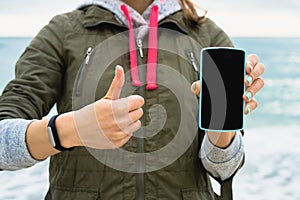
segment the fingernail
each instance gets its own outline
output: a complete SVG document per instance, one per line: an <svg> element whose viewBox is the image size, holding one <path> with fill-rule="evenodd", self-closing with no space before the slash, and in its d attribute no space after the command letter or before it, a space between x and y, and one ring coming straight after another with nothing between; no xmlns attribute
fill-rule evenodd
<svg viewBox="0 0 300 200"><path fill-rule="evenodd" d="M197 86L195 82L193 85L193 90L196 91L196 88Z"/></svg>
<svg viewBox="0 0 300 200"><path fill-rule="evenodd" d="M247 93L246 91L244 95L248 98L246 99L250 100L252 97L252 93L247 91Z"/></svg>
<svg viewBox="0 0 300 200"><path fill-rule="evenodd" d="M247 75L246 77L246 81L247 81L249 85L251 85L253 81L253 78L252 77Z"/></svg>
<svg viewBox="0 0 300 200"><path fill-rule="evenodd" d="M247 108L247 113L248 115L251 111L251 109L249 105Z"/></svg>
<svg viewBox="0 0 300 200"><path fill-rule="evenodd" d="M118 66L119 67L123 68L122 67L121 65L116 65L115 68L114 75L116 75L117 71Z"/></svg>
<svg viewBox="0 0 300 200"><path fill-rule="evenodd" d="M248 61L248 66L251 74L252 70L253 72L253 67L251 63L249 62Z"/></svg>

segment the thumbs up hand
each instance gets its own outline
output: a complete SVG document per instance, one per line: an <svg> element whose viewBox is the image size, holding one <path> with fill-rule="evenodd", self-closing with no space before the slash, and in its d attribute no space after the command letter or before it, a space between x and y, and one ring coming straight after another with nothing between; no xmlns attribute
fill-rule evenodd
<svg viewBox="0 0 300 200"><path fill-rule="evenodd" d="M140 118L142 117L143 113L142 107L144 103L144 99L140 96L134 95L124 98L119 98L124 84L124 72L122 66L116 66L115 72L115 76L107 93L103 98L77 111L73 112L73 117L75 121L77 135L80 142L79 142L78 146L86 146L99 149L109 149L121 147L130 139L133 133L138 130L141 126Z"/></svg>

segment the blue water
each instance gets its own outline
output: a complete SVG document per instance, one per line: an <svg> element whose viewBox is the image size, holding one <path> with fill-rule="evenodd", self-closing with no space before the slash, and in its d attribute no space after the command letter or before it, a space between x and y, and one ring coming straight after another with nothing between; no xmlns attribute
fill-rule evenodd
<svg viewBox="0 0 300 200"><path fill-rule="evenodd" d="M234 43L238 47L246 49L248 53L255 53L259 55L260 59L266 66L266 71L263 76L266 84L264 89L256 96L259 103L259 108L246 118L246 133L244 137L246 149L246 162L243 168L237 175L234 182L234 194L236 200L250 200L254 199L259 200L291 200L300 199L300 193L299 189L300 181L300 175L299 171L300 161L300 150L299 146L300 142L300 77L300 38L233 38ZM28 169L21 170L14 172L0 172L0 200L16 199L33 200L43 199L48 187L48 160L36 165ZM0 89L2 90L8 81L14 77L14 65L19 57L31 40L30 38L0 38Z"/></svg>
<svg viewBox="0 0 300 200"><path fill-rule="evenodd" d="M300 95L299 91L300 87L300 38L234 38L233 41L237 47L245 48L248 53L255 53L260 56L260 60L266 65L266 70L263 76L266 84L262 92L257 95L257 98L259 102L259 109L252 114L247 120L249 126L267 126L276 124L284 126L300 123Z"/></svg>
<svg viewBox="0 0 300 200"><path fill-rule="evenodd" d="M32 38L0 38L0 89L4 88L4 87L8 81L12 79L14 76L14 67L17 60L30 42Z"/></svg>

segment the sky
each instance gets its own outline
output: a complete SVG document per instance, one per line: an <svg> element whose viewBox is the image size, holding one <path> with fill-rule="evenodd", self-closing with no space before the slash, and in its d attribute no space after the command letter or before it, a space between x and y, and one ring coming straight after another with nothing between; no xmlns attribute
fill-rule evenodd
<svg viewBox="0 0 300 200"><path fill-rule="evenodd" d="M300 0L194 0L199 5L208 10L208 17L217 23L228 35L238 37L300 37ZM35 36L42 27L47 24L52 17L58 14L73 10L85 0L13 0L6 1L2 0L0 3L0 37L6 37L27 36L31 37Z"/></svg>

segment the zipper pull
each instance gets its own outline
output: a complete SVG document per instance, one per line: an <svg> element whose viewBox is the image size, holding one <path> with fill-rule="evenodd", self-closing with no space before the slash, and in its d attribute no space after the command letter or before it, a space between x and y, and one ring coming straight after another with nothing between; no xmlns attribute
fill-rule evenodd
<svg viewBox="0 0 300 200"><path fill-rule="evenodd" d="M89 47L86 52L86 54L84 60L81 65L77 81L76 86L76 96L79 96L81 93L81 86L80 88L83 78L83 76L85 72L89 62L90 58L91 54L92 56L93 48L91 47Z"/></svg>
<svg viewBox="0 0 300 200"><path fill-rule="evenodd" d="M91 47L89 47L86 53L85 65L87 65L89 63L90 57L93 51L93 48Z"/></svg>
<svg viewBox="0 0 300 200"><path fill-rule="evenodd" d="M198 80L199 78L199 71L196 64L196 60L193 52L189 50L187 53L190 60L190 62L192 65L194 69L195 73L195 79Z"/></svg>
<svg viewBox="0 0 300 200"><path fill-rule="evenodd" d="M193 52L192 51L188 51L188 56L193 67L196 72L200 72L199 71L197 67L195 57Z"/></svg>
<svg viewBox="0 0 300 200"><path fill-rule="evenodd" d="M142 46L143 48L142 41L139 37L136 41L138 49L139 49L139 53L141 58L143 58L143 50Z"/></svg>

